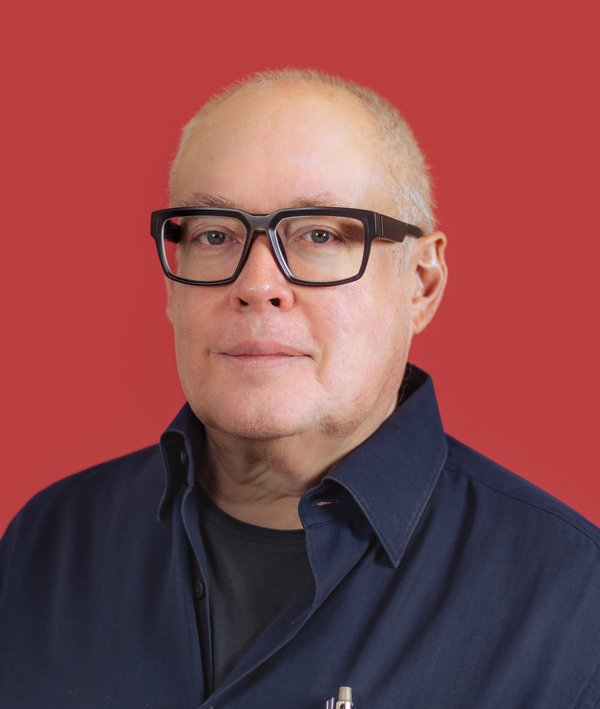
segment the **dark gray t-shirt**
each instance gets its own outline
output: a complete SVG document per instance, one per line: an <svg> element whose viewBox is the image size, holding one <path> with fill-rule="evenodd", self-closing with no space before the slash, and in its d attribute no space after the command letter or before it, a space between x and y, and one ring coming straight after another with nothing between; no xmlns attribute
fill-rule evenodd
<svg viewBox="0 0 600 709"><path fill-rule="evenodd" d="M248 524L231 517L218 508L203 494L200 505L200 523L209 565L209 598L213 645L213 687L217 686L226 676L250 644L288 604L314 583L307 556L303 530L286 531L269 529Z"/></svg>

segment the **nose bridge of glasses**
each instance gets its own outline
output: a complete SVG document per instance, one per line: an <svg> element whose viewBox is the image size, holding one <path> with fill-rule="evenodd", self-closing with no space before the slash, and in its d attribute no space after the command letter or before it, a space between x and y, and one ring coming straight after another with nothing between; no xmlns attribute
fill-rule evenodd
<svg viewBox="0 0 600 709"><path fill-rule="evenodd" d="M242 261L238 268L239 275L249 274L248 267L250 261L251 272L254 272L257 264L261 270L261 264L265 257L272 259L272 265L281 272L285 272L285 268L281 263L280 257L273 243L269 229L260 224L249 226L246 246L242 257ZM270 253L267 254L257 253L256 242L257 238L262 236L264 238L259 241L266 239L267 243L262 245L262 248L259 248L259 252L265 249Z"/></svg>
<svg viewBox="0 0 600 709"><path fill-rule="evenodd" d="M275 225L275 221L272 214L266 215L246 215L248 229L246 253L246 259L249 257L251 249L257 236L264 235L269 243L272 255L277 263L285 272L287 268L285 261L285 253L280 239L276 232Z"/></svg>

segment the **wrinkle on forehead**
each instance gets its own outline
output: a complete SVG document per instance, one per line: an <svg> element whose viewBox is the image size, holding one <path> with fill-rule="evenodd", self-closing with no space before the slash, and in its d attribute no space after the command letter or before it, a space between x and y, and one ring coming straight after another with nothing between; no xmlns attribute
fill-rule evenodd
<svg viewBox="0 0 600 709"><path fill-rule="evenodd" d="M240 209L240 206L225 197L220 195L200 192L194 192L186 198L178 201L172 206L189 207L202 207L230 209ZM301 196L291 201L286 207L293 208L350 207L342 197L337 196L332 192L327 191L308 196Z"/></svg>

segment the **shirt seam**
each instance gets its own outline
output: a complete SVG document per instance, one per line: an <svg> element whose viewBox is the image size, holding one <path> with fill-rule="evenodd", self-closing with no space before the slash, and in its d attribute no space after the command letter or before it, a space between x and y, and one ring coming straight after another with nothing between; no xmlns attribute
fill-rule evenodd
<svg viewBox="0 0 600 709"><path fill-rule="evenodd" d="M445 465L446 469L455 473L466 476L487 488L516 501L550 515L571 527L591 541L596 548L600 551L600 543L591 536L583 529L579 527L569 520L553 511L534 503L528 501L502 490L459 468L449 465Z"/></svg>
<svg viewBox="0 0 600 709"><path fill-rule="evenodd" d="M573 706L573 709L584 709L586 700L591 697L594 703L588 709L598 709L600 706L600 692L597 693L595 699L593 695L594 690L600 688L600 661L595 667L590 676L586 681Z"/></svg>

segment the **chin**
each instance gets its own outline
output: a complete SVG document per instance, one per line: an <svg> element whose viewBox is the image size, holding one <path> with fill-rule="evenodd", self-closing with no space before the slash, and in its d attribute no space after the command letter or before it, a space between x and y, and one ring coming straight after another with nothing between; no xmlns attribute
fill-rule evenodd
<svg viewBox="0 0 600 709"><path fill-rule="evenodd" d="M236 438L240 439L265 442L283 439L303 432L303 427L298 422L284 421L273 417L269 411L262 416L249 417L239 416L223 420L221 417L209 417L204 419L208 427L219 430Z"/></svg>
<svg viewBox="0 0 600 709"><path fill-rule="evenodd" d="M298 406L298 401L287 396L284 400L273 400L273 397L261 397L256 395L238 396L231 400L217 399L215 404L209 403L205 397L188 400L197 417L208 427L240 439L260 441L271 441L304 433L319 425L314 412L308 405L307 398L303 399L303 406Z"/></svg>

